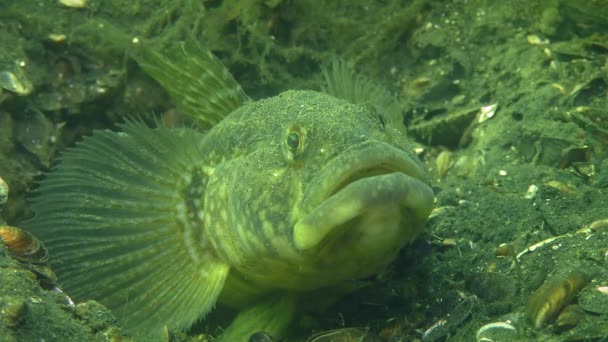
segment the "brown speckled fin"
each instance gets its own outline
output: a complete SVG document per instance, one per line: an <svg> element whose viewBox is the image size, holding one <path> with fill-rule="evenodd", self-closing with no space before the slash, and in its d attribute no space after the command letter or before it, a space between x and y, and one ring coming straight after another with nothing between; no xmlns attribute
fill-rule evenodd
<svg viewBox="0 0 608 342"><path fill-rule="evenodd" d="M158 81L171 95L179 110L194 118L205 128L209 128L221 121L224 117L250 100L219 59L214 56L210 51L203 48L195 41L191 40L178 43L164 50L157 51L144 45L140 46L133 56L142 69Z"/></svg>
<svg viewBox="0 0 608 342"><path fill-rule="evenodd" d="M205 166L201 164L201 156L197 147L202 135L190 129L151 128L140 122L129 122L120 126L124 132L98 131L73 148L64 153L59 164L41 183L32 200L32 208L36 214L35 218L22 225L43 241L49 250L51 264L66 292L78 301L97 300L112 310L122 324L138 336L159 336L164 326L176 329L185 329L204 316L214 305L222 289L230 267L215 258L200 222L200 199L204 191Z"/></svg>

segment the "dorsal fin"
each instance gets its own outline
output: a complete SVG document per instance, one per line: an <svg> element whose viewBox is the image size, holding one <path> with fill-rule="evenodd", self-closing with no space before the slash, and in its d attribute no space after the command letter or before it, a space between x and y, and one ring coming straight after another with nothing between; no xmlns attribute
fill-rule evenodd
<svg viewBox="0 0 608 342"><path fill-rule="evenodd" d="M203 48L195 40L189 40L184 42L180 42L166 49L154 49L141 42L133 56L141 68L160 83L170 94L179 110L197 120L203 128L209 128L215 125L227 115L250 100L239 85L219 59L208 50Z"/></svg>
<svg viewBox="0 0 608 342"><path fill-rule="evenodd" d="M365 105L375 110L379 115L383 115L382 119L385 120L387 125L397 123L401 127L402 113L400 105L396 99L381 85L370 80L362 75L357 73L353 66L341 59L337 58L333 58L330 63L324 64L321 67L324 80L322 87L323 92L333 96L350 102L354 104L360 104Z"/></svg>
<svg viewBox="0 0 608 342"><path fill-rule="evenodd" d="M22 225L40 238L49 250L51 264L66 292L78 301L94 299L111 309L121 323L143 341L160 336L164 325L173 329L185 329L204 316L214 305L223 288L230 267L217 259L201 225L202 210L207 170L198 147L202 134L193 130L161 127L151 128L140 122L130 122L119 126L124 132L97 131L73 148L66 150L61 157L61 163L42 181L31 202L36 216Z"/></svg>

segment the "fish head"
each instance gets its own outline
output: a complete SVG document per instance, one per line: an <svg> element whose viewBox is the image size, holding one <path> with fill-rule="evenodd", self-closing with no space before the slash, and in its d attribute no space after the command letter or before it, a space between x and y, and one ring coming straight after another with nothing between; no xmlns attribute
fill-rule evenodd
<svg viewBox="0 0 608 342"><path fill-rule="evenodd" d="M432 208L433 194L426 181L424 170L403 135L392 128L379 111L369 106L351 104L322 93L307 91L289 91L272 98L248 104L227 117L210 136L224 152L224 160L218 163L209 181L205 202L208 207L205 225L218 254L247 278L266 284L291 289L310 289L332 284L342 280L369 276L382 270L396 255L400 248L420 232Z"/></svg>

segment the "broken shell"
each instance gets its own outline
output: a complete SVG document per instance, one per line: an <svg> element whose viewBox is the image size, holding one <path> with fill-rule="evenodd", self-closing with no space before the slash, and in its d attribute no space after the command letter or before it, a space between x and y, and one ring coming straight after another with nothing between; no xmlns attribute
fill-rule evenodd
<svg viewBox="0 0 608 342"><path fill-rule="evenodd" d="M476 336L476 342L511 341L515 340L517 333L516 328L507 322L493 322L483 326L477 331Z"/></svg>
<svg viewBox="0 0 608 342"><path fill-rule="evenodd" d="M548 282L546 282L531 295L528 302L526 312L528 318L535 328L539 329L543 327L560 313L565 306L569 304L579 290L585 287L590 280L588 275L579 271L574 271L559 279Z"/></svg>
<svg viewBox="0 0 608 342"><path fill-rule="evenodd" d="M27 306L25 301L19 298L11 296L12 297L5 297L2 302L2 306L0 312L0 316L3 323L10 327L16 326L18 324L24 319L27 311Z"/></svg>
<svg viewBox="0 0 608 342"><path fill-rule="evenodd" d="M44 264L48 259L48 251L40 241L31 234L19 228L13 227L6 225L2 225L0 228L0 238L3 242L9 253L13 258L21 262L36 264Z"/></svg>

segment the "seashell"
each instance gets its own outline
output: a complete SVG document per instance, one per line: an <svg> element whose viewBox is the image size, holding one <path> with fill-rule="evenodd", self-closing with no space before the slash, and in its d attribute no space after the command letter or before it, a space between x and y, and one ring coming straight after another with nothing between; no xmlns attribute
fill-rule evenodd
<svg viewBox="0 0 608 342"><path fill-rule="evenodd" d="M561 332L572 329L580 324L585 318L585 314L579 309L578 305L567 305L562 311L557 318L555 324L555 329L557 332Z"/></svg>
<svg viewBox="0 0 608 342"><path fill-rule="evenodd" d="M578 291L585 287L590 280L588 275L579 271L575 271L568 274L564 277L550 282L546 282L533 293L530 297L527 306L526 313L529 320L537 329L544 327L547 323L555 318L562 310L565 306L569 304Z"/></svg>
<svg viewBox="0 0 608 342"><path fill-rule="evenodd" d="M9 253L13 258L21 262L36 264L45 264L48 260L48 251L40 241L31 234L19 228L6 225L2 225L0 228L0 238L3 242Z"/></svg>

